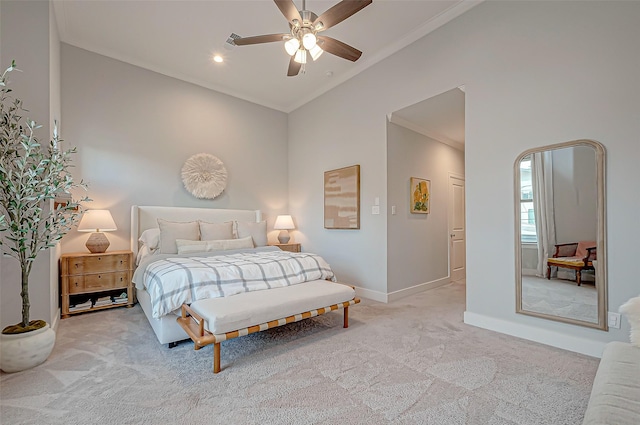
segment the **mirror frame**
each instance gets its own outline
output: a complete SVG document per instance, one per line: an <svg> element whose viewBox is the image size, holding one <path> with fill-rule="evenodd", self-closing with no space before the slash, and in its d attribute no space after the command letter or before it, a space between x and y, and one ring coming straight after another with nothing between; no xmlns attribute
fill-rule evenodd
<svg viewBox="0 0 640 425"><path fill-rule="evenodd" d="M516 294L516 313L550 320L608 331L608 323L607 319L608 303L606 226L605 169L605 147L595 140L581 139L572 141L544 146L527 150L517 157L514 164L514 174L515 238ZM576 146L587 146L593 148L596 154L597 206L597 250L598 264L595 277L597 284L597 305L598 319L597 323L522 309L522 253L520 215L520 163L525 156L538 152L561 149Z"/></svg>

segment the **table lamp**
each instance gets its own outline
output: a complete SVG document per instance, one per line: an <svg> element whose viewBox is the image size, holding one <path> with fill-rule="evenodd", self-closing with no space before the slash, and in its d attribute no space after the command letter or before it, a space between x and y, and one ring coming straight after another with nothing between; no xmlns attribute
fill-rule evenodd
<svg viewBox="0 0 640 425"><path fill-rule="evenodd" d="M85 244L88 250L93 253L104 253L110 245L109 241L103 232L117 230L116 225L109 211L110 210L87 210L84 213L77 229L80 232L93 232Z"/></svg>
<svg viewBox="0 0 640 425"><path fill-rule="evenodd" d="M288 230L295 229L292 217L289 215L279 215L275 221L274 230L280 230L278 237L278 239L281 244L285 244L289 242L290 236Z"/></svg>

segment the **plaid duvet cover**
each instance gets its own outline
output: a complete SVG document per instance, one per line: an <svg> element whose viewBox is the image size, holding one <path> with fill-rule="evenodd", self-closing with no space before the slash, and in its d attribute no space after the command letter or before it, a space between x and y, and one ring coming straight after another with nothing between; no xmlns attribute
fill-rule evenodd
<svg viewBox="0 0 640 425"><path fill-rule="evenodd" d="M146 266L143 277L144 285L151 297L153 318L158 318L177 309L184 303L188 304L201 299L230 296L244 292L288 286L308 281L322 279L335 281L334 275L328 263L320 256L307 253L295 253L279 251L240 253L226 255L183 257L173 257L154 261Z"/></svg>

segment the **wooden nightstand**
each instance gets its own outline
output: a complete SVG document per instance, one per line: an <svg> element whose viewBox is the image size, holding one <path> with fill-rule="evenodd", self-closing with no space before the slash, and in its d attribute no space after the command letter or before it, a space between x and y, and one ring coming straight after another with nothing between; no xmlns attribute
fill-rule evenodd
<svg viewBox="0 0 640 425"><path fill-rule="evenodd" d="M133 253L129 251L112 251L98 254L88 253L81 253L63 254L60 259L62 311L62 318L66 318L73 314L123 306L132 307L135 302L135 296L132 281ZM125 291L127 296L126 300L120 297Z"/></svg>
<svg viewBox="0 0 640 425"><path fill-rule="evenodd" d="M280 248L280 249L284 251L295 252L301 252L301 244L299 243L290 243L282 244L276 243L278 244L272 244L272 246L276 246Z"/></svg>

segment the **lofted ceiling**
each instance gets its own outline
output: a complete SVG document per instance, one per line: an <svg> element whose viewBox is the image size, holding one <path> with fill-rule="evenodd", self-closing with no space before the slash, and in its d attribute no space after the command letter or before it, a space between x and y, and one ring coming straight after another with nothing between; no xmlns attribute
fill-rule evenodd
<svg viewBox="0 0 640 425"><path fill-rule="evenodd" d="M476 5L478 1L458 0L377 0L354 15L322 33L362 50L363 56L355 63L325 53L316 62L307 63L305 74L294 77L286 77L289 60L281 42L244 46L231 46L226 41L232 33L245 37L257 35L289 32L288 23L274 2L269 0L243 1L193 0L53 0L57 25L62 42L281 111L290 112L420 38ZM339 1L308 0L305 7L319 15ZM222 55L224 62L215 64L212 59L215 54ZM295 5L302 10L302 0L295 0Z"/></svg>
<svg viewBox="0 0 640 425"><path fill-rule="evenodd" d="M464 151L465 135L465 99L464 86L460 86L392 113L389 120L393 123L399 125L460 150Z"/></svg>

